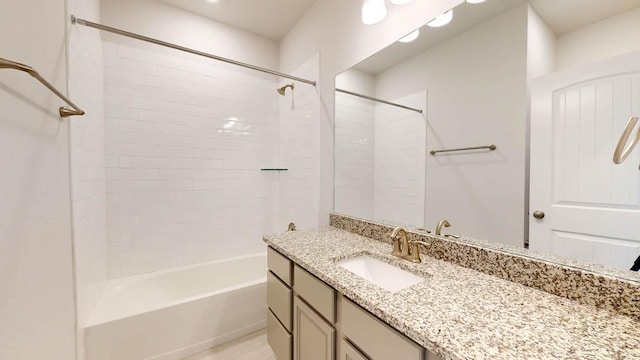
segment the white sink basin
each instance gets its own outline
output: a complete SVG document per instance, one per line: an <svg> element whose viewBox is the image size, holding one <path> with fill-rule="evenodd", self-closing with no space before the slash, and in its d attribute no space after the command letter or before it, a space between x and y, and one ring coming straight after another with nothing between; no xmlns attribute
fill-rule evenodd
<svg viewBox="0 0 640 360"><path fill-rule="evenodd" d="M367 280L389 291L394 293L425 280L425 279L407 271L367 255L363 255L358 257L341 261L336 264Z"/></svg>

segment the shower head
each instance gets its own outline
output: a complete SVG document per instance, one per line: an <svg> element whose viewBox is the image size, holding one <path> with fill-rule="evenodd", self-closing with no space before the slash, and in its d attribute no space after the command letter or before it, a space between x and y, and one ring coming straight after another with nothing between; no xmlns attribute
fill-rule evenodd
<svg viewBox="0 0 640 360"><path fill-rule="evenodd" d="M281 95L284 96L287 88L291 88L293 92L293 90L295 86L293 83L289 84L288 84L278 89L277 88L277 92Z"/></svg>

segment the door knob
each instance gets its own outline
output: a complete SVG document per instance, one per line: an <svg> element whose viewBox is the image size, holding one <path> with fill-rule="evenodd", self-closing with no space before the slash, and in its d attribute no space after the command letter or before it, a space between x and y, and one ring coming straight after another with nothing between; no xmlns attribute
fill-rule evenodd
<svg viewBox="0 0 640 360"><path fill-rule="evenodd" d="M545 213L542 211L537 210L533 212L533 217L537 219L543 219L545 217Z"/></svg>

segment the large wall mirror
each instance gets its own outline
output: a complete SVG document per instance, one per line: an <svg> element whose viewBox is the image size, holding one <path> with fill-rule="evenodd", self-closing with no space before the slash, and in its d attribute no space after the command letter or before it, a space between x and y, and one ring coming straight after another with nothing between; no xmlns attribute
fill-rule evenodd
<svg viewBox="0 0 640 360"><path fill-rule="evenodd" d="M640 253L640 148L633 151L624 163L617 165L611 160L619 138L631 118L640 114L640 0L489 0L479 3L464 2L452 10L449 23L430 23L336 77L335 212L366 219L412 225L434 231L437 223L444 218L451 224L442 234L482 239L629 270Z"/></svg>

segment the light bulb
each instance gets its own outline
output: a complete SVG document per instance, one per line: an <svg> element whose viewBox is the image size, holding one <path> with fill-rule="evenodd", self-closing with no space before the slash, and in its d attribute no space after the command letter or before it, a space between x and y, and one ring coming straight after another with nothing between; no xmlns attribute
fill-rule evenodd
<svg viewBox="0 0 640 360"><path fill-rule="evenodd" d="M485 2L485 0L466 0L466 2L472 4L476 4Z"/></svg>
<svg viewBox="0 0 640 360"><path fill-rule="evenodd" d="M409 3L409 2L413 0L390 0L391 4L397 5L401 5ZM485 0L480 0L483 1Z"/></svg>
<svg viewBox="0 0 640 360"><path fill-rule="evenodd" d="M435 27L441 27L446 25L450 22L451 22L453 15L453 9L450 10L438 16L434 19L426 24L428 25L426 26Z"/></svg>
<svg viewBox="0 0 640 360"><path fill-rule="evenodd" d="M386 17L387 13L386 5L384 0L364 0L362 8L362 22L366 25L370 25L375 24L381 21Z"/></svg>
<svg viewBox="0 0 640 360"><path fill-rule="evenodd" d="M408 43L413 41L417 39L419 35L419 29L416 30L412 32L397 41L404 43Z"/></svg>

